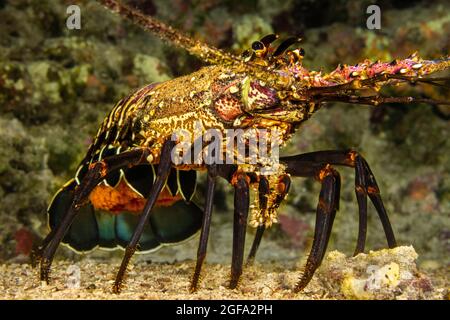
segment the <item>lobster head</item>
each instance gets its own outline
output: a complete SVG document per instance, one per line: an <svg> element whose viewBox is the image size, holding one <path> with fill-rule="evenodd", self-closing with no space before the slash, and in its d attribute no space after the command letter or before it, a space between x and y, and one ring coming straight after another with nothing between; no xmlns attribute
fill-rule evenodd
<svg viewBox="0 0 450 320"><path fill-rule="evenodd" d="M384 85L396 85L404 83L425 83L442 87L447 87L438 81L447 81L448 77L435 78L424 77L430 74L450 68L450 57L445 57L438 60L423 60L415 53L403 60L394 60L390 62L371 61L367 59L355 65L340 65L332 72L323 74L317 71L310 71L303 67L302 62L305 53L302 48L288 50L291 45L300 42L299 38L293 37L286 39L277 48L273 48L269 45L278 38L272 34L252 43L252 49L244 51L242 58L243 62L240 73L235 71L240 69L235 67L229 74L220 75L225 81L218 86L222 94L216 99L215 110L224 120L233 122L234 126L262 120L268 120L296 125L307 119L325 102L333 102L338 101L357 104L377 105L381 103L402 103L423 102L431 104L449 104L449 102L420 97L383 97L379 92Z"/></svg>
<svg viewBox="0 0 450 320"><path fill-rule="evenodd" d="M237 68L231 68L229 72L222 73L212 87L216 97L214 107L216 112L225 122L231 122L237 127L250 122L254 123L260 120L270 120L278 122L298 123L306 119L313 105L302 92L308 71L300 65L305 53L301 47L293 50L286 50L292 45L302 40L295 37L288 38L275 48L271 48L270 44L277 39L277 35L271 34L258 41L253 42L251 49L244 51L242 55L243 65L242 72Z"/></svg>

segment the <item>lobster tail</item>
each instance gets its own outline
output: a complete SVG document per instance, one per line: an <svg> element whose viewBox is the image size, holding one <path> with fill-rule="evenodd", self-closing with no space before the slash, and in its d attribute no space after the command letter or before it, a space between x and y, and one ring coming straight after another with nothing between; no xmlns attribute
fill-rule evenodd
<svg viewBox="0 0 450 320"><path fill-rule="evenodd" d="M92 250L98 247L108 249L125 248L130 239L139 219L139 214L125 210L118 212L110 212L94 207L90 200L78 209L78 213L63 240L64 243L77 252L84 252ZM195 203L179 200L167 206L157 206L153 208L149 223L145 226L144 231L139 243L139 251L144 252L155 251L164 245L179 243L195 235L201 227L203 212ZM60 189L55 195L48 209L48 221L52 231L60 224L72 203L77 182L73 179ZM139 187L143 182L134 179L134 173L129 175L125 174L128 182L139 190L145 192ZM191 196L186 189L185 194ZM169 180L166 187L169 188ZM177 177L177 171L174 176Z"/></svg>

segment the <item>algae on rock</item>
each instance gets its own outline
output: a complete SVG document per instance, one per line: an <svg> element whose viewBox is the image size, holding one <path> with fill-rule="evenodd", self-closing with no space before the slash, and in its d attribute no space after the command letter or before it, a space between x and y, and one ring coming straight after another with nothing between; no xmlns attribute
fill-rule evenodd
<svg viewBox="0 0 450 320"><path fill-rule="evenodd" d="M347 257L343 254L337 251L331 251L327 256L318 272L317 276L322 286L335 294L336 299L340 297L350 299L406 299L410 300L423 299L443 298L443 292L439 292L434 289L431 280L424 274L418 271L416 264L417 254L412 246L403 246L392 249L384 249L377 251L371 251L367 254L360 254L354 257Z"/></svg>

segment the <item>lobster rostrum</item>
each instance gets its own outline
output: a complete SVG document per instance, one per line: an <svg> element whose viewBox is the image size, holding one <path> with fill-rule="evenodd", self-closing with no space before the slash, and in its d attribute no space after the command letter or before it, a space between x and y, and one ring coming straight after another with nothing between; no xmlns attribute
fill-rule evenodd
<svg viewBox="0 0 450 320"><path fill-rule="evenodd" d="M301 124L328 102L335 101L376 106L383 103L409 103L450 104L450 102L411 97L389 97L381 95L380 90L383 86L413 83L422 83L440 86L446 78L424 76L450 68L450 57L434 60L423 60L416 53L405 59L388 62L372 62L367 60L354 66L342 65L329 73L309 71L302 64L304 53L302 48L288 49L301 40L294 37L285 40L275 47L276 35L269 35L256 42L239 57L225 52L188 37L155 19L114 0L100 0L104 6L149 30L162 39L182 48L209 64L194 73L161 83L145 86L118 102L105 119L73 178L57 192L48 209L50 232L34 253L34 261L40 263L40 280L48 281L51 264L57 248L62 241L76 251L89 251L97 247L113 249L120 247L126 250L113 289L119 293L130 259L136 251L147 252L188 239L201 230L196 264L190 290L195 291L198 287L202 265L206 255L216 182L219 177L226 179L234 188L234 218L230 288L237 287L242 272L247 221L257 229L248 260L253 261L265 229L277 220L277 209L288 194L291 177L312 177L321 184L313 243L305 268L294 291L300 291L308 284L323 259L330 236L334 218L339 207L340 177L334 166L347 166L355 169L355 190L359 211L359 227L355 255L364 251L367 225L367 197L371 200L381 220L389 247L396 247L396 241L374 176L366 160L355 150L332 150L315 152L280 158L271 174L263 173L268 163L259 158L255 163L209 163L175 164L171 156L179 141L172 139L173 134L182 130L203 134L209 129L224 131L230 129L275 129L279 135L265 135L284 145ZM207 171L207 181L204 207L200 208L194 199L197 171ZM250 191L255 191L255 203L250 205Z"/></svg>

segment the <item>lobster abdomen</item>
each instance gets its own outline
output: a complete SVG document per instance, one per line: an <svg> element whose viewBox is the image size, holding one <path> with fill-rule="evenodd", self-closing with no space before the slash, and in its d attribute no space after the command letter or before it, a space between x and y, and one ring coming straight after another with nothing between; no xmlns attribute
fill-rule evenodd
<svg viewBox="0 0 450 320"><path fill-rule="evenodd" d="M119 173L119 178L114 186L105 181L100 184L92 191L88 202L81 207L74 221L62 241L77 252L84 252L92 250L97 247L109 249L125 248L132 235L153 182L153 169L151 165L141 165L126 170ZM158 199L139 243L138 251L145 252L154 251L165 245L179 243L193 236L201 227L203 212L191 199L195 190L195 171L183 171L172 169L163 192ZM49 225L52 230L58 226L71 205L75 189L78 183L73 178L62 189L57 192L50 205L48 211Z"/></svg>

